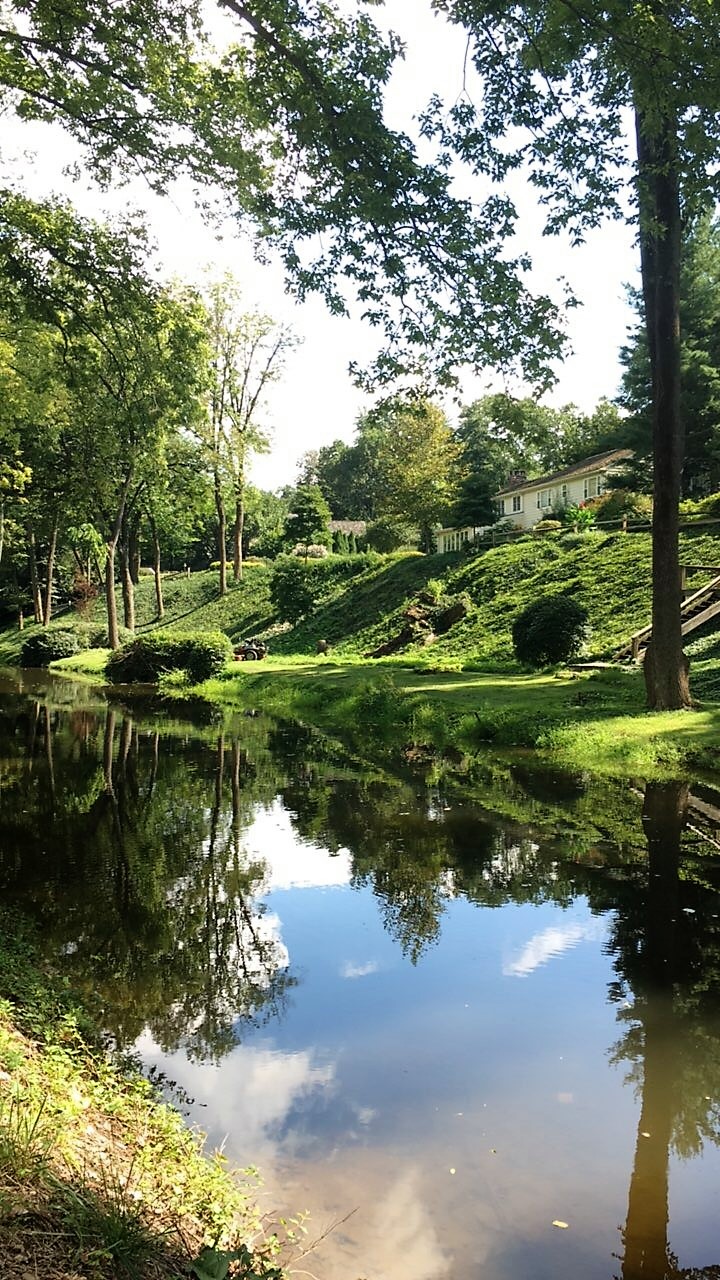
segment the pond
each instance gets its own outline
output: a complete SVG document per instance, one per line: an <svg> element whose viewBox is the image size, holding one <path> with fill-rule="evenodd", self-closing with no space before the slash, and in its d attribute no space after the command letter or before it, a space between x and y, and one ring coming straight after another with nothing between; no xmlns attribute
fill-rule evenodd
<svg viewBox="0 0 720 1280"><path fill-rule="evenodd" d="M720 1277L720 795L712 785L614 783L536 768L531 758L424 761L393 770L384 759L362 760L307 727L248 715L220 721L202 707L179 712L149 701L127 706L67 681L17 672L0 678L0 885L4 897L37 919L46 956L82 990L114 1037L187 1092L187 1113L235 1163L260 1167L268 1213L311 1212L310 1236L332 1231L298 1269L322 1280L576 1280Z"/></svg>

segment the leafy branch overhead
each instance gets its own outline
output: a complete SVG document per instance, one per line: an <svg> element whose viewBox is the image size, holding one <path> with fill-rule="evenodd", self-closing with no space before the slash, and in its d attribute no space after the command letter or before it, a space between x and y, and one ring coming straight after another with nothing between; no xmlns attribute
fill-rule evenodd
<svg viewBox="0 0 720 1280"><path fill-rule="evenodd" d="M350 17L310 0L221 0L225 46L219 51L203 27L201 6L191 0L110 5L94 0L66 15L53 0L41 0L30 9L22 0L8 0L0 36L0 101L24 118L60 121L85 149L86 162L100 181L142 173L160 191L183 171L192 177L204 202L214 183L236 217L254 227L261 243L279 253L297 297L319 292L334 313L345 313L356 298L362 315L381 333L381 350L371 369L354 371L367 387L407 381L415 374L449 383L459 365L520 369L536 384L547 380L548 363L562 351L559 310L547 296L533 297L526 284L527 260L509 247L516 217L511 202L496 193L477 205L453 192L448 150L442 146L433 164L421 162L409 137L388 127L383 118L383 92L402 47L396 35L383 36L363 6Z"/></svg>

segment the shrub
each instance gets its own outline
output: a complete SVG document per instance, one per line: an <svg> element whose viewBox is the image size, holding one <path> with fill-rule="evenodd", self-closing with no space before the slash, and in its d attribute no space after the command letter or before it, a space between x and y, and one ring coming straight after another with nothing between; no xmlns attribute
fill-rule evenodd
<svg viewBox="0 0 720 1280"><path fill-rule="evenodd" d="M79 651L80 646L78 636L75 631L56 629L44 629L29 636L24 642L21 649L21 665L28 667L47 667L50 662L71 656Z"/></svg>
<svg viewBox="0 0 720 1280"><path fill-rule="evenodd" d="M78 630L79 644L81 648L99 649L111 647L106 625L99 624L88 626L81 626ZM135 638L134 631L119 625L118 632L120 644L123 646L129 643Z"/></svg>
<svg viewBox="0 0 720 1280"><path fill-rule="evenodd" d="M371 549L381 553L388 553L399 549L404 546L416 546L418 538L417 527L397 519L387 518L380 518L368 525L365 537L366 545Z"/></svg>
<svg viewBox="0 0 720 1280"><path fill-rule="evenodd" d="M653 502L650 495L633 492L623 489L616 489L609 491L590 501L587 505L595 512L596 518L599 522L618 520L625 516L630 520L650 520L652 516Z"/></svg>
<svg viewBox="0 0 720 1280"><path fill-rule="evenodd" d="M80 617L84 617L91 611L98 594L98 587L84 574L76 570L74 576L70 596L73 604Z"/></svg>
<svg viewBox="0 0 720 1280"><path fill-rule="evenodd" d="M533 533L546 533L560 530L562 527L562 523L560 520L550 519L542 519L533 526Z"/></svg>
<svg viewBox="0 0 720 1280"><path fill-rule="evenodd" d="M565 526L578 530L588 528L595 523L595 511L588 505L584 504L582 505L570 505L564 508L562 514L562 521Z"/></svg>
<svg viewBox="0 0 720 1280"><path fill-rule="evenodd" d="M297 543L292 550L292 555L299 558L316 560L323 559L329 555L329 551L328 547L322 544L311 544Z"/></svg>
<svg viewBox="0 0 720 1280"><path fill-rule="evenodd" d="M533 667L541 667L566 661L579 653L586 638L588 614L584 607L567 595L556 595L541 598L533 602L516 618L512 628L512 637L515 654L519 661Z"/></svg>
<svg viewBox="0 0 720 1280"><path fill-rule="evenodd" d="M445 584L439 579L429 579L419 594L418 599L423 603L433 605L439 603L443 597L445 588Z"/></svg>
<svg viewBox="0 0 720 1280"><path fill-rule="evenodd" d="M179 634L157 631L135 639L111 656L106 669L108 677L113 683L155 683L162 674L173 671L186 671L191 682L198 683L218 673L232 654L232 644L223 632L202 632Z"/></svg>
<svg viewBox="0 0 720 1280"><path fill-rule="evenodd" d="M291 623L297 622L311 611L321 594L321 581L315 567L306 566L297 558L281 557L276 561L270 583L270 596L274 607L282 620Z"/></svg>
<svg viewBox="0 0 720 1280"><path fill-rule="evenodd" d="M685 499L679 505L680 514L684 517L696 518L720 516L720 493L714 493L699 499Z"/></svg>

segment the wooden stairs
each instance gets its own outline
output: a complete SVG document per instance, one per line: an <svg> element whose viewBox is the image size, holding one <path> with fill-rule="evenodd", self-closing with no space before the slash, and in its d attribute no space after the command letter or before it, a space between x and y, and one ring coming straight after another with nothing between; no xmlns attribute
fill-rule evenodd
<svg viewBox="0 0 720 1280"><path fill-rule="evenodd" d="M712 570L714 576L701 588L687 595L681 606L682 636L686 635L715 618L720 621L720 572L713 565ZM615 660L623 660L642 661L652 634L652 625L647 625L632 635L626 643L613 654ZM703 566L683 566L681 571L682 579L681 584L683 591L688 570L707 568Z"/></svg>

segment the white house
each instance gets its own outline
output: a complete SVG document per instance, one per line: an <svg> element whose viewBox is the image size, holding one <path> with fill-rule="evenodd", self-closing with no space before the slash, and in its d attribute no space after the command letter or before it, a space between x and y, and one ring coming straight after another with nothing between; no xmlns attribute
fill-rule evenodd
<svg viewBox="0 0 720 1280"><path fill-rule="evenodd" d="M551 518L553 510L560 506L579 505L611 488L612 472L634 456L631 449L617 449L592 456L559 471L528 480L524 472L517 471L511 475L506 485L494 495L500 518L506 518L516 527L528 530L542 519ZM462 528L448 528L439 530L435 535L438 553L457 551L483 533L486 527L467 526Z"/></svg>
<svg viewBox="0 0 720 1280"><path fill-rule="evenodd" d="M461 550L465 544L472 542L484 532L487 526L468 526L461 528L444 528L435 531L434 535L438 554Z"/></svg>
<svg viewBox="0 0 720 1280"><path fill-rule="evenodd" d="M633 450L617 449L589 457L564 469L528 481L524 472L514 472L506 486L495 495L500 517L510 518L515 525L528 530L541 520L552 516L553 509L562 506L578 505L601 494L609 487L612 474L620 465L633 457Z"/></svg>

